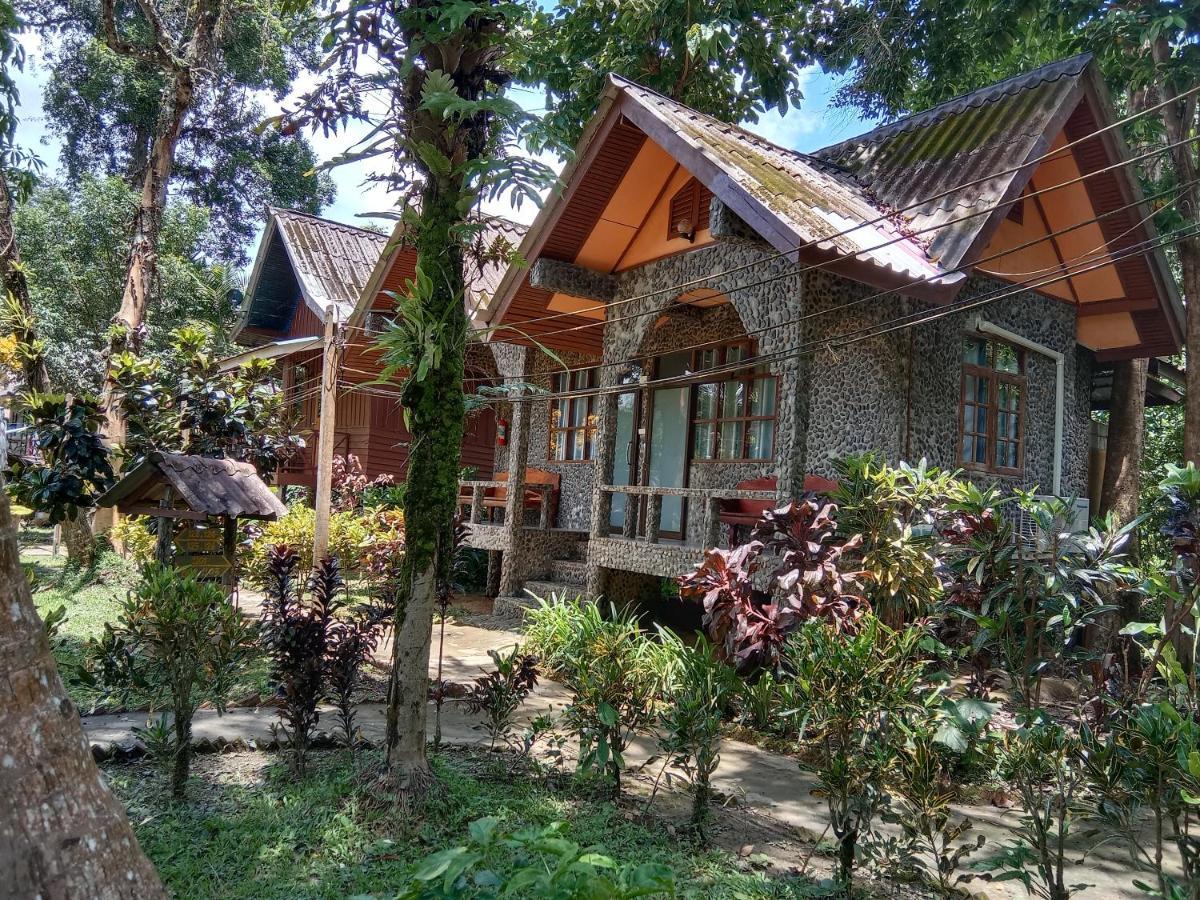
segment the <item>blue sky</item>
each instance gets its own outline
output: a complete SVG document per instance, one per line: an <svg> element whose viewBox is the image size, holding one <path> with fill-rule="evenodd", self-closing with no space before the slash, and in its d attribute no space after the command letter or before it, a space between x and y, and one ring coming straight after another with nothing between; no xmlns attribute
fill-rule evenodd
<svg viewBox="0 0 1200 900"><path fill-rule="evenodd" d="M801 151L810 151L866 130L870 126L850 112L830 107L830 101L838 80L814 68L805 71L803 78L804 103L783 116L773 112L746 127L777 143ZM27 53L27 67L15 77L21 98L17 139L21 146L36 153L45 163L49 174L56 173L60 142L47 126L41 103L46 76L40 41L36 34L27 34L21 38ZM390 209L394 201L381 187L364 181L365 176L381 164L376 161L337 168L331 172L338 188L335 202L322 213L330 218L349 223L362 224L364 214ZM328 138L313 134L309 136L319 157L327 160L346 150L353 139L353 132ZM537 210L528 204L516 211L505 203L490 205L488 211L524 222L531 221ZM539 91L519 90L514 98L529 110L543 107L544 97Z"/></svg>

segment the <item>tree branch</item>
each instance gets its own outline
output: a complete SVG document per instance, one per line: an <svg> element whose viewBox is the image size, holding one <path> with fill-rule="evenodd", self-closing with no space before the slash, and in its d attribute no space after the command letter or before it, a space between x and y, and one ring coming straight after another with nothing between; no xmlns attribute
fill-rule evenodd
<svg viewBox="0 0 1200 900"><path fill-rule="evenodd" d="M116 0L101 0L101 10L102 26L106 45L115 53L170 71L178 68L179 62L158 36L163 26L161 19L148 0L138 0L139 7L147 17L156 35L156 42L153 48L145 47L122 38L117 27L115 7Z"/></svg>

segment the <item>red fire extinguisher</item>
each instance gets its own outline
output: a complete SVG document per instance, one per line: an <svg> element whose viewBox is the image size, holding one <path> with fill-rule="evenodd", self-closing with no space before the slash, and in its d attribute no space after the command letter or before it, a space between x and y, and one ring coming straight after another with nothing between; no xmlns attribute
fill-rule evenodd
<svg viewBox="0 0 1200 900"><path fill-rule="evenodd" d="M508 428L509 424L508 420L502 418L497 421L496 439L498 446L506 446L507 442Z"/></svg>

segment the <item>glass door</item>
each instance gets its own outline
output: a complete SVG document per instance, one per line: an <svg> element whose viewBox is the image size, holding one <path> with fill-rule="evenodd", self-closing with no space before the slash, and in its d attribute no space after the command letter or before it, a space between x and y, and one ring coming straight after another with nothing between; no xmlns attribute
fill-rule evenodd
<svg viewBox="0 0 1200 900"><path fill-rule="evenodd" d="M638 415L638 391L617 394L616 401L615 454L611 484L618 486L626 486L635 483L636 449L636 431ZM629 501L629 495L615 492L612 496L612 505L610 519L610 528L616 531L621 531L625 523L625 516L635 508Z"/></svg>
<svg viewBox="0 0 1200 900"><path fill-rule="evenodd" d="M648 485L656 487L686 487L688 452L688 438L690 419L690 386L684 384L653 389L651 397L651 414L648 471ZM682 538L684 529L685 504L682 497L668 496L663 499L660 532L665 536ZM661 379L684 375L689 371L690 353L683 352L665 355L658 360L656 377Z"/></svg>

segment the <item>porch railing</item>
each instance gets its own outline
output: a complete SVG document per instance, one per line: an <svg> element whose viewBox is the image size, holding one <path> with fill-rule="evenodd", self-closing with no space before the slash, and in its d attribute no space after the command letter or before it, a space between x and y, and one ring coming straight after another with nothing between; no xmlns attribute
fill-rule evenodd
<svg viewBox="0 0 1200 900"><path fill-rule="evenodd" d="M460 480L460 504L467 505L462 502L468 491L470 495L469 512L469 524L482 524L482 513L485 508L484 502L488 489L497 488L508 489L512 486L507 480ZM523 487L523 491L532 491L539 494L539 529L549 529L551 520L551 509L554 490L553 485L544 483L526 483ZM522 502L522 513L525 506Z"/></svg>
<svg viewBox="0 0 1200 900"><path fill-rule="evenodd" d="M659 543L661 539L661 524L663 501L665 497L679 497L703 503L704 512L701 539L702 546L707 548L717 546L720 529L720 505L722 500L745 500L774 502L777 498L774 491L724 489L655 487L638 485L621 486L605 484L600 490L607 494L623 494L630 498L625 505L622 538L635 541L639 536L638 522L641 503L630 502L635 498L647 497L642 520L640 537L649 543ZM686 520L681 524L686 538Z"/></svg>

